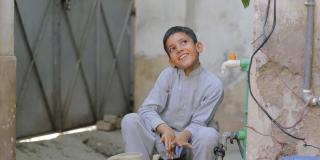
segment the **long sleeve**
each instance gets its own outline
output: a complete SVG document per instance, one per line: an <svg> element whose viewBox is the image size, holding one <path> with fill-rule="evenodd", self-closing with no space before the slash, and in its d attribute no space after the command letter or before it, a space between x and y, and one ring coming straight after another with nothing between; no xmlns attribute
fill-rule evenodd
<svg viewBox="0 0 320 160"><path fill-rule="evenodd" d="M172 77L170 74L172 70L172 68L168 68L163 71L162 71L157 80L154 86L138 111L138 113L146 122L150 123L153 129L155 130L157 126L163 123L165 123L161 118L159 114L165 107L166 105L169 92L169 88Z"/></svg>
<svg viewBox="0 0 320 160"><path fill-rule="evenodd" d="M222 83L218 83L220 84L214 86L210 86L206 91L205 94L202 99L200 105L195 109L193 114L192 116L191 123L184 129L189 131L193 134L198 131L199 126L207 126L208 124L212 119L218 107L223 99L223 93L224 95L223 87Z"/></svg>

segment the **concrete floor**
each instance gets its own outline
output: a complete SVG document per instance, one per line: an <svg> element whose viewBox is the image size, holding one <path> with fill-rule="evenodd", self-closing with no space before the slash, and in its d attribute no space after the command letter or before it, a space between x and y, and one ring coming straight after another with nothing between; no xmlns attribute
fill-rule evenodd
<svg viewBox="0 0 320 160"><path fill-rule="evenodd" d="M228 144L227 148L226 157L225 155L224 160L242 160L241 155L239 151L238 146L237 147L236 143L232 144Z"/></svg>
<svg viewBox="0 0 320 160"><path fill-rule="evenodd" d="M91 131L69 135L64 135L54 139L50 140L36 142L20 143L16 144L16 159L19 160L84 160L105 160L109 157L123 152L123 143L120 130L116 130L111 132L95 131ZM237 145L233 144L229 144L224 160L241 160Z"/></svg>

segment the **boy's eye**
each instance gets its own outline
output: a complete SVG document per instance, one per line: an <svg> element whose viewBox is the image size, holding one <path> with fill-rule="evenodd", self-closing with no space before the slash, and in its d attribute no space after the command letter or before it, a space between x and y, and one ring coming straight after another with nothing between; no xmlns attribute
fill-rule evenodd
<svg viewBox="0 0 320 160"><path fill-rule="evenodd" d="M187 40L184 40L179 43L182 43L180 44L184 46L189 42Z"/></svg>
<svg viewBox="0 0 320 160"><path fill-rule="evenodd" d="M185 44L189 41L187 40L183 40L179 43L184 44Z"/></svg>
<svg viewBox="0 0 320 160"><path fill-rule="evenodd" d="M170 54L171 53L175 51L175 47L170 47L169 50Z"/></svg>

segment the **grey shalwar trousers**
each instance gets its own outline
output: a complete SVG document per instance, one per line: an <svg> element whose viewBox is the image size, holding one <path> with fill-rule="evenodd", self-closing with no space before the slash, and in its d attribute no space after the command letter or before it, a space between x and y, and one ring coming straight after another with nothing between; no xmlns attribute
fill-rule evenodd
<svg viewBox="0 0 320 160"><path fill-rule="evenodd" d="M125 148L125 152L139 152L143 154L145 160L150 160L155 149L160 155L163 159L167 159L166 151L164 145L160 142L160 138L158 134L152 131L151 126L146 122L136 113L131 113L126 115L123 119L121 123L122 130L122 134L124 141ZM206 127L201 127L195 135L192 135L191 139L193 158L195 160L213 160L214 156L213 152L214 148L218 143L219 134L214 128Z"/></svg>

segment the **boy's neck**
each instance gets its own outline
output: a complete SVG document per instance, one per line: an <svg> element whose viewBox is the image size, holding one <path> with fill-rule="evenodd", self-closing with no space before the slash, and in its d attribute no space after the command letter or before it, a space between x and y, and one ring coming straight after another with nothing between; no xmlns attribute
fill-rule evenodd
<svg viewBox="0 0 320 160"><path fill-rule="evenodd" d="M189 68L185 69L184 70L185 76L189 76L192 72L193 71L199 67L200 66L200 62L197 62L196 64Z"/></svg>

